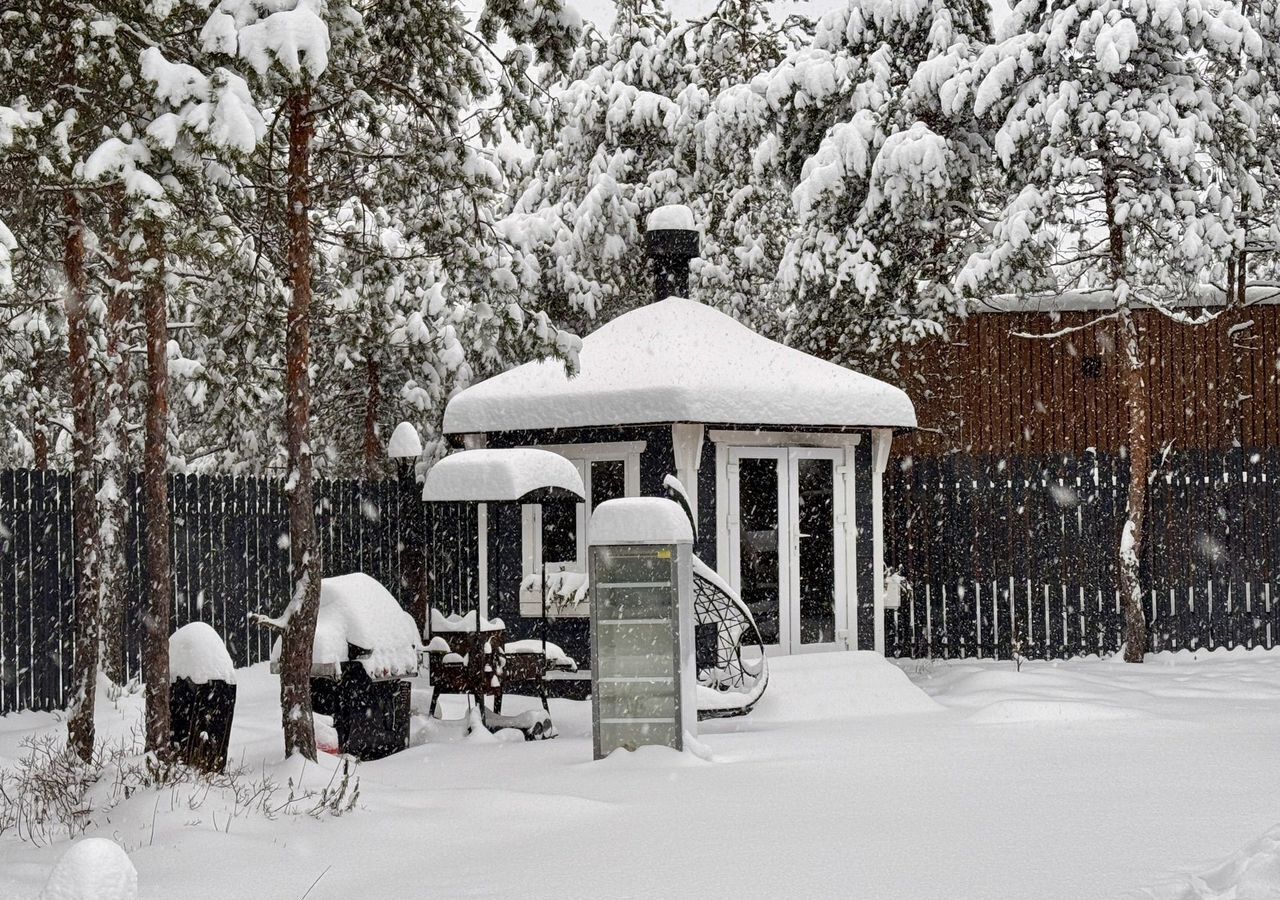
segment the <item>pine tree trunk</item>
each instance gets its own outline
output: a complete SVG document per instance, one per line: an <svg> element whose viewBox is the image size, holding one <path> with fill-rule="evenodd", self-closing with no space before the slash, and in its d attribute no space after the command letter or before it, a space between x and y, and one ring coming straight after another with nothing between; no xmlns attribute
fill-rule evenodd
<svg viewBox="0 0 1280 900"><path fill-rule="evenodd" d="M372 478L376 477L382 457L381 447L377 430L379 406L381 401L380 392L380 368L376 360L371 358L366 361L366 405L364 421L363 444L364 466L366 477Z"/></svg>
<svg viewBox="0 0 1280 900"><path fill-rule="evenodd" d="M102 611L101 665L107 677L117 684L123 683L126 677L124 634L127 580L123 535L131 509L128 494L128 459L127 406L130 367L128 354L124 350L125 330L129 322L131 291L129 284L131 273L129 254L125 242L125 204L122 190L110 196L112 241L110 246L112 291L108 301L106 327L108 379L104 408L103 444L112 451L104 454L105 475L115 484L115 494L106 498L102 506L103 524L103 543L101 551Z"/></svg>
<svg viewBox="0 0 1280 900"><path fill-rule="evenodd" d="M1148 635L1143 606L1143 592L1139 569L1151 462L1149 397L1146 388L1146 369L1140 336L1130 308L1125 307L1116 321L1116 344L1120 357L1122 389L1128 421L1129 479L1125 520L1120 545L1120 580L1124 619L1125 662L1142 662L1148 643Z"/></svg>
<svg viewBox="0 0 1280 900"><path fill-rule="evenodd" d="M311 448L309 442L310 398L310 320L312 293L312 237L309 216L310 153L315 127L309 92L299 91L288 98L289 149L286 200L288 205L286 222L288 245L287 259L291 294L286 323L286 438L289 462L289 525L292 586L291 612L281 641L281 698L286 756L298 753L311 760L317 758L310 687L313 642L318 612L321 570L315 518Z"/></svg>
<svg viewBox="0 0 1280 900"><path fill-rule="evenodd" d="M170 516L168 499L167 468L169 402L167 301L164 264L165 248L160 224L148 221L143 226L146 249L155 267L148 275L142 293L146 331L148 383L143 466L143 500L145 516L145 550L148 579L142 666L145 689L145 745L147 751L166 758L170 745L170 698L168 641L170 633L172 601L172 582L170 568Z"/></svg>
<svg viewBox="0 0 1280 900"><path fill-rule="evenodd" d="M73 529L76 572L76 640L74 652L72 700L68 715L68 745L83 761L92 758L95 739L94 716L99 645L99 587L97 566L98 516L94 445L97 431L93 373L90 350L84 228L82 208L76 193L68 188L63 195L65 226L63 253L63 270L66 281L66 304L73 427Z"/></svg>
<svg viewBox="0 0 1280 900"><path fill-rule="evenodd" d="M1111 285L1118 304L1115 321L1115 348L1119 359L1121 391L1126 411L1128 439L1129 471L1126 511L1119 547L1119 575L1124 624L1125 661L1142 663L1148 642L1139 566L1151 460L1149 399L1146 388L1146 363L1136 322L1133 316L1125 275L1125 242L1123 228L1116 215L1116 203L1119 193L1118 176L1104 150L1103 165L1104 199L1107 218Z"/></svg>

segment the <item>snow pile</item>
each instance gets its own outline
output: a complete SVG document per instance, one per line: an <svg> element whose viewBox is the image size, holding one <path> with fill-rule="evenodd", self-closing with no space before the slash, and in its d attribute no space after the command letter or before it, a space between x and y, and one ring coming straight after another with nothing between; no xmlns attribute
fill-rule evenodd
<svg viewBox="0 0 1280 900"><path fill-rule="evenodd" d="M942 707L911 682L903 671L872 650L795 655L775 658L770 661L769 691L760 700L752 714L752 718L772 722L823 721L871 716L938 712Z"/></svg>
<svg viewBox="0 0 1280 900"><path fill-rule="evenodd" d="M503 650L504 655L535 654L543 653L543 641L536 639L527 639L510 642L504 645ZM551 642L545 642L545 654L548 661L553 665L576 669L576 661L567 655L562 648Z"/></svg>
<svg viewBox="0 0 1280 900"><path fill-rule="evenodd" d="M896 387L769 340L724 313L688 299L672 297L620 315L584 339L579 356L580 373L570 378L562 360L544 360L524 364L462 391L448 403L444 423L446 433L458 433L607 425L694 422L753 425L916 427L915 409L907 395Z"/></svg>
<svg viewBox="0 0 1280 900"><path fill-rule="evenodd" d="M531 448L515 449L482 449L461 451L441 459L428 471L423 488L423 501L515 501L543 488L556 488L583 498L585 491L581 476L573 462L552 451Z"/></svg>
<svg viewBox="0 0 1280 900"><path fill-rule="evenodd" d="M430 633L451 633L477 631L477 612L473 610L464 615L456 614L445 615L433 607L430 611ZM505 629L505 624L502 619L496 618L491 620L480 616L480 631L495 631Z"/></svg>
<svg viewBox="0 0 1280 900"><path fill-rule="evenodd" d="M1139 896L1153 900L1275 900L1280 897L1280 826L1273 828L1219 865L1198 875L1189 876L1167 885L1143 891Z"/></svg>
<svg viewBox="0 0 1280 900"><path fill-rule="evenodd" d="M221 637L208 623L196 621L179 628L169 639L170 675L171 682L184 677L194 683L201 684L216 680L231 683L235 681L234 664Z"/></svg>
<svg viewBox="0 0 1280 900"><path fill-rule="evenodd" d="M589 577L587 573L567 570L556 572L547 572L545 582L548 600L550 605L549 612L568 607L576 607L587 600L589 589ZM527 577L521 583L521 591L525 594L537 594L539 590L539 576L535 574Z"/></svg>
<svg viewBox="0 0 1280 900"><path fill-rule="evenodd" d="M415 621L380 583L362 572L322 579L319 612L313 649L313 664L332 665L349 661L348 644L363 650L359 660L371 677L389 677L416 673L421 645Z"/></svg>
<svg viewBox="0 0 1280 900"><path fill-rule="evenodd" d="M688 516L678 504L665 498L645 497L632 497L609 500L599 505L592 514L587 530L591 546L646 543L659 544L693 541L692 530Z"/></svg>
<svg viewBox="0 0 1280 900"><path fill-rule="evenodd" d="M138 900L137 872L125 851L113 841L101 838L85 838L73 844L63 855L50 875L39 900Z"/></svg>

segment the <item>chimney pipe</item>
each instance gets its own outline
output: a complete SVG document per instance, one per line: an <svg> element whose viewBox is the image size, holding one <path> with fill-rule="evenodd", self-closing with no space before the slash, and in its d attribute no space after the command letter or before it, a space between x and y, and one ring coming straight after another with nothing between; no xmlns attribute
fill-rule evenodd
<svg viewBox="0 0 1280 900"><path fill-rule="evenodd" d="M700 237L691 208L683 205L669 205L656 208L647 219L647 241L649 257L653 260L655 280L655 302L674 296L687 297L689 290L689 262L698 256Z"/></svg>

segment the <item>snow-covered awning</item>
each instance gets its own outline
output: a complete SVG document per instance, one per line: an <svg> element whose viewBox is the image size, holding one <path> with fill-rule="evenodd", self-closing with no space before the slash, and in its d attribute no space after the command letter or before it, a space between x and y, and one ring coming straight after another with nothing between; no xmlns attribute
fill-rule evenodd
<svg viewBox="0 0 1280 900"><path fill-rule="evenodd" d="M423 501L455 501L488 502L518 501L526 503L539 503L560 499L582 500L586 494L582 479L573 463L561 455L545 450L529 449L487 449L465 450L446 457L438 462L428 471L423 488Z"/></svg>
<svg viewBox="0 0 1280 900"><path fill-rule="evenodd" d="M916 427L914 405L903 391L889 384L769 340L720 311L688 299L671 297L621 315L584 339L580 355L580 373L570 378L562 361L546 360L524 364L462 391L448 403L443 430L451 434L516 430L685 422L733 425L801 427Z"/></svg>

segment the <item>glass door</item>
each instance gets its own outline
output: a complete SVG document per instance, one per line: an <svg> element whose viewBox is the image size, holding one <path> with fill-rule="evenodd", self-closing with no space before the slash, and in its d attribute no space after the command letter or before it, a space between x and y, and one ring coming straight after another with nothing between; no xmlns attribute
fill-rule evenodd
<svg viewBox="0 0 1280 900"><path fill-rule="evenodd" d="M836 629L844 617L845 554L843 481L839 474L845 451L825 448L732 448L729 455L728 504L730 582L753 612L763 643L782 653L836 648Z"/></svg>

